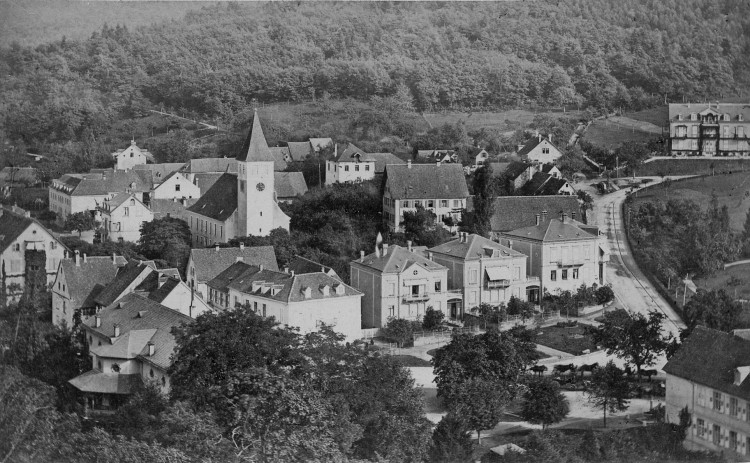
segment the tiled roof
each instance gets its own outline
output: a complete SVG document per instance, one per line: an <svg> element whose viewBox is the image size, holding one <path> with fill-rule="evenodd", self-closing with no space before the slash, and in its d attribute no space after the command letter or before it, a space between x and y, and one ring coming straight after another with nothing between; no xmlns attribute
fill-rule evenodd
<svg viewBox="0 0 750 463"><path fill-rule="evenodd" d="M352 264L360 265L377 270L383 273L401 273L413 263L417 263L430 270L436 271L441 270L447 270L445 267L415 252L411 252L406 248L396 245L388 246L388 250L385 256L381 252L379 257L374 253L365 256L364 259L358 259L352 262Z"/></svg>
<svg viewBox="0 0 750 463"><path fill-rule="evenodd" d="M216 173L221 174L226 172L237 173L237 163L235 158L196 158L188 161L180 168L180 172L197 174L195 173Z"/></svg>
<svg viewBox="0 0 750 463"><path fill-rule="evenodd" d="M146 263L142 263L138 261L131 261L119 269L115 277L95 298L95 302L103 306L107 306L111 304L121 297L123 293L132 283L136 281L147 268L154 268Z"/></svg>
<svg viewBox="0 0 750 463"><path fill-rule="evenodd" d="M469 234L465 241L458 238L432 248L428 251L452 256L466 260L477 260L481 257L492 257L495 251L499 252L496 257L524 257L522 253L518 252L491 240L475 234Z"/></svg>
<svg viewBox="0 0 750 463"><path fill-rule="evenodd" d="M517 178L527 170L532 165L524 162L516 161L510 163L507 167L504 172L506 177L513 180Z"/></svg>
<svg viewBox="0 0 750 463"><path fill-rule="evenodd" d="M226 221L237 209L237 174L225 173L220 176L207 191L203 192L201 198L194 204L188 208L188 210L219 221ZM303 187L304 178L300 172L274 172L274 188L278 198L287 198L302 194L307 191L306 182Z"/></svg>
<svg viewBox="0 0 750 463"><path fill-rule="evenodd" d="M526 143L517 153L519 156L526 155L539 145L545 138L535 137L526 142Z"/></svg>
<svg viewBox="0 0 750 463"><path fill-rule="evenodd" d="M560 190L567 184L567 181L561 178L556 178L549 174L541 172L537 172L521 189L520 193L527 195L554 195L559 194Z"/></svg>
<svg viewBox="0 0 750 463"><path fill-rule="evenodd" d="M241 261L237 261L221 272L215 277L207 282L207 286L219 292L227 292L229 284L242 275L246 273L255 273L260 270L258 266L251 265Z"/></svg>
<svg viewBox="0 0 750 463"><path fill-rule="evenodd" d="M70 296L72 308L88 308L96 306L95 299L102 289L114 279L120 267L124 266L127 262L123 256L116 256L114 262L112 257L97 256L87 257L85 261L81 255L77 266L74 259L62 259L61 264L67 286L67 292Z"/></svg>
<svg viewBox="0 0 750 463"><path fill-rule="evenodd" d="M221 178L224 173L194 173L194 182L199 188L201 192L201 195L203 195ZM233 173L236 175L236 172Z"/></svg>
<svg viewBox="0 0 750 463"><path fill-rule="evenodd" d="M734 368L750 366L750 341L726 332L711 329L698 325L669 360L663 369L668 375L677 376L746 400L750 400L750 378L746 378L738 385L734 384Z"/></svg>
<svg viewBox="0 0 750 463"><path fill-rule="evenodd" d="M434 164L401 164L399 165L387 165L385 172L385 184L394 199L446 199L467 198L469 193L462 166L457 164L444 164L439 166Z"/></svg>
<svg viewBox="0 0 750 463"><path fill-rule="evenodd" d="M141 374L106 374L96 369L84 373L75 378L70 380L69 383L82 392L91 392L111 394L122 394L126 395L135 392L142 383Z"/></svg>
<svg viewBox="0 0 750 463"><path fill-rule="evenodd" d="M282 171L286 169L288 165L292 160L289 149L288 147L269 147L270 152L274 158L274 171Z"/></svg>
<svg viewBox="0 0 750 463"><path fill-rule="evenodd" d="M192 206L188 208L189 211L194 212L218 221L225 221L237 210L237 175L226 173L219 178L208 191L204 192L197 202Z"/></svg>
<svg viewBox="0 0 750 463"><path fill-rule="evenodd" d="M195 204L199 200L196 198L185 199L186 205L183 205L181 200L165 199L150 199L149 207L154 215L154 219L159 219L167 217L180 217L185 211L189 207Z"/></svg>
<svg viewBox="0 0 750 463"><path fill-rule="evenodd" d="M107 169L95 173L83 174L64 174L58 181L72 188L71 196L84 196L105 195L118 192L124 192L129 189L135 192L147 192L151 190L153 184L150 172L141 170L119 170Z"/></svg>
<svg viewBox="0 0 750 463"><path fill-rule="evenodd" d="M237 157L237 161L265 162L268 161L274 162L275 160L268 147L257 112L254 112L251 128L241 151Z"/></svg>
<svg viewBox="0 0 750 463"><path fill-rule="evenodd" d="M298 302L307 300L330 299L340 297L361 295L362 293L344 283L340 280L321 272L300 274L300 275L275 271L266 269L260 270L259 267L248 265L242 262L237 262L219 277L215 278L210 284L213 288L225 287L246 294L251 294L262 297L283 302ZM343 294L337 294L336 287L343 287ZM326 285L330 289L327 296L323 290ZM305 297L305 291L308 287L310 291L309 297Z"/></svg>
<svg viewBox="0 0 750 463"><path fill-rule="evenodd" d="M723 103L717 104L711 103L710 109L721 115L725 114L729 114L731 122L738 122L738 116L742 114L744 123L750 121L750 104L746 103ZM681 114L684 121L689 120L690 114L694 113L698 114L709 109L709 104L704 103L694 104L674 104L669 104L669 118L670 122L677 121L677 116Z"/></svg>
<svg viewBox="0 0 750 463"><path fill-rule="evenodd" d="M365 152L353 144L349 142L344 150L339 150L338 155L334 159L334 161L339 162L353 162L358 156L361 160L366 156Z"/></svg>
<svg viewBox="0 0 750 463"><path fill-rule="evenodd" d="M306 142L287 142L287 146L292 160L295 161L301 161L308 157L313 151L311 143L308 141Z"/></svg>
<svg viewBox="0 0 750 463"><path fill-rule="evenodd" d="M498 197L493 200L493 214L491 218L491 230L497 232L504 232L535 225L536 221L535 215L547 210L548 218L558 217L564 212L572 218L574 212L577 219L582 215L578 199L572 196L552 195L554 196L506 196Z"/></svg>
<svg viewBox="0 0 750 463"><path fill-rule="evenodd" d="M297 274L313 273L320 272L328 273L331 272L335 273L332 268L306 258L301 256L295 255L287 266L290 270Z"/></svg>
<svg viewBox="0 0 750 463"><path fill-rule="evenodd" d="M158 289L149 293L148 298L152 300L160 303L164 301L174 289L182 284L181 280L178 278L169 277Z"/></svg>
<svg viewBox="0 0 750 463"><path fill-rule="evenodd" d="M25 217L23 210L14 206L9 208L0 206L0 253L4 251L15 240L31 225L35 223L45 231L61 246L67 249L55 236L36 219L29 217Z"/></svg>
<svg viewBox="0 0 750 463"><path fill-rule="evenodd" d="M304 195L308 190L304 177L302 172L274 172L274 188L278 198L290 198Z"/></svg>
<svg viewBox="0 0 750 463"><path fill-rule="evenodd" d="M393 164L403 164L404 161L397 156L391 153L367 153L367 160L375 160L375 174L381 174L384 172L386 165Z"/></svg>
<svg viewBox="0 0 750 463"><path fill-rule="evenodd" d="M137 170L150 172L152 181L155 184L163 182L165 178L172 173L181 169L184 165L184 163L162 163L158 164L140 164L133 166L133 170Z"/></svg>
<svg viewBox="0 0 750 463"><path fill-rule="evenodd" d="M567 222L563 223L560 219L551 219L538 225L530 226L504 233L506 236L531 239L546 242L596 239L596 236L584 230L573 223Z"/></svg>
<svg viewBox="0 0 750 463"><path fill-rule="evenodd" d="M123 156L127 157L127 154L131 154L138 153L142 154L148 159L153 159L153 155L146 149L141 148L137 146L135 140L132 140L130 145L126 148L120 151L116 151L112 153L111 152L112 156L116 158L122 155Z"/></svg>
<svg viewBox="0 0 750 463"><path fill-rule="evenodd" d="M120 339L132 331L140 332L133 336L133 346L142 344L141 350L136 353L139 359L147 361L165 369L171 364L170 358L175 348L175 341L171 331L173 327L193 322L191 318L145 297L139 294L132 293L125 296L117 302L102 310L97 314L101 319L100 328L95 326L96 318L92 317L85 322L87 329L110 338L114 337L114 324L120 325ZM155 351L153 356L148 356L148 341L155 345ZM155 330L149 339L145 339L147 331ZM117 340L112 345L117 344Z"/></svg>
<svg viewBox="0 0 750 463"><path fill-rule="evenodd" d="M252 265L263 265L266 269L278 270L278 264L275 255L274 250L272 246L256 246L258 247L230 248L209 248L191 249L190 255L195 267L196 274L195 277L198 281L203 282L210 281L234 263L241 257L243 262Z"/></svg>
<svg viewBox="0 0 750 463"><path fill-rule="evenodd" d="M534 193L536 195L552 195L559 194L563 187L569 184L565 179L551 177L548 181L543 184L541 188Z"/></svg>

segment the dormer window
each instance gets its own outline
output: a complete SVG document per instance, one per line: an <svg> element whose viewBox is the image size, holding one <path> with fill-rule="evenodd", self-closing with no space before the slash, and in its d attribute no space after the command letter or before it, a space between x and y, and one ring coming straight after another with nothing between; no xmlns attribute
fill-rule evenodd
<svg viewBox="0 0 750 463"><path fill-rule="evenodd" d="M345 293L345 289L343 284L339 284L335 286L335 291L337 295L344 295Z"/></svg>
<svg viewBox="0 0 750 463"><path fill-rule="evenodd" d="M734 386L740 386L744 381L747 377L750 372L750 366L740 366L734 369Z"/></svg>
<svg viewBox="0 0 750 463"><path fill-rule="evenodd" d="M684 120L683 119L683 118L682 114L678 114L677 116L677 120L680 121Z"/></svg>
<svg viewBox="0 0 750 463"><path fill-rule="evenodd" d="M695 121L697 120L697 114L695 113L691 113L690 118L690 120Z"/></svg>
<svg viewBox="0 0 750 463"><path fill-rule="evenodd" d="M304 287L303 290L304 298L306 299L310 299L312 295L312 291L310 287Z"/></svg>
<svg viewBox="0 0 750 463"><path fill-rule="evenodd" d="M322 293L325 296L329 296L330 294L330 288L328 285L324 285L320 288Z"/></svg>
<svg viewBox="0 0 750 463"><path fill-rule="evenodd" d="M743 121L743 116L744 115L740 114L738 116L738 121Z"/></svg>

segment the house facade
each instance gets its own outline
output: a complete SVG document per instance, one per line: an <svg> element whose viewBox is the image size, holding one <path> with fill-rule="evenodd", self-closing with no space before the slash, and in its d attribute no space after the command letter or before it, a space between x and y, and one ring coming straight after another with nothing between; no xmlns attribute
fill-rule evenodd
<svg viewBox="0 0 750 463"><path fill-rule="evenodd" d="M330 326L351 341L361 338L361 303L362 293L343 283L340 279L332 277L322 272L299 274L274 271L241 262L236 262L208 283L210 302L219 310L229 310L241 306L249 307L263 317L273 317L282 325L299 328L301 334L315 332L324 324Z"/></svg>
<svg viewBox="0 0 750 463"><path fill-rule="evenodd" d="M708 450L722 453L733 461L746 461L750 455L750 381L747 377L750 372L750 341L746 330L736 330L734 334L707 328L698 325L664 367L666 374L666 418L668 422L679 423L679 412L686 407L691 414L692 424L688 429L684 444L688 448L694 450Z"/></svg>
<svg viewBox="0 0 750 463"><path fill-rule="evenodd" d="M241 261L251 265L260 266L270 270L278 271L279 269L273 246L246 247L241 242L239 247L228 247L222 248L217 245L212 248L197 248L191 249L186 270L186 283L207 301L208 299L207 283L237 261Z"/></svg>
<svg viewBox="0 0 750 463"><path fill-rule="evenodd" d="M527 275L527 255L475 234L458 233L460 237L427 250L430 259L448 269L448 309L446 315L451 318L461 320L465 313L470 313L471 309L485 303L495 306L508 303L511 297L538 303L540 294L540 277Z"/></svg>
<svg viewBox="0 0 750 463"><path fill-rule="evenodd" d="M58 265L65 255L66 249L62 242L40 223L31 217L29 212L14 206L10 208L0 207L0 288L7 301L14 301L20 298L29 282L33 282L38 285L50 285L54 280Z"/></svg>
<svg viewBox="0 0 750 463"><path fill-rule="evenodd" d="M146 164L150 154L147 150L139 148L136 144L135 140L132 140L130 146L121 151L112 153L112 157L114 158L117 171L118 170L129 170L138 165Z"/></svg>
<svg viewBox="0 0 750 463"><path fill-rule="evenodd" d="M445 312L448 310L448 269L424 256L412 249L383 244L381 248L376 248L376 252L365 256L363 251L360 258L350 262L350 285L364 294L362 301L362 328L380 328L385 327L390 317L411 320L421 320L428 307Z"/></svg>
<svg viewBox="0 0 750 463"><path fill-rule="evenodd" d="M171 199L194 198L199 198L201 194L200 188L187 178L185 174L175 171L164 177L160 183L156 184L150 194L150 198L155 199Z"/></svg>
<svg viewBox="0 0 750 463"><path fill-rule="evenodd" d="M563 155L552 142L552 136L551 134L546 138L544 138L540 135L528 142L518 150L517 154L522 157L531 162L545 164L554 162Z"/></svg>
<svg viewBox="0 0 750 463"><path fill-rule="evenodd" d="M373 179L383 174L386 165L391 164L400 164L404 162L401 159L390 153L367 153L352 144L348 144L346 148L339 152L338 146L335 147L335 151L334 158L326 161L326 185L330 185L336 183L356 183Z"/></svg>
<svg viewBox="0 0 750 463"><path fill-rule="evenodd" d="M390 231L400 230L404 212L408 211L415 212L419 206L436 214L438 223L456 223L460 221L467 204L469 193L462 166L455 164L413 164L409 162L405 164L386 165L383 183L383 221Z"/></svg>
<svg viewBox="0 0 750 463"><path fill-rule="evenodd" d="M501 234L500 243L527 256L527 274L540 278L540 294L569 290L574 292L583 284L589 286L596 284L600 286L606 284L605 271L609 255L600 238L597 229L574 221L564 214L559 218L548 219L540 215L536 225L522 228Z"/></svg>
<svg viewBox="0 0 750 463"><path fill-rule="evenodd" d="M750 156L750 104L731 104L725 103L691 104L669 104L670 144L670 154L685 156Z"/></svg>
<svg viewBox="0 0 750 463"><path fill-rule="evenodd" d="M492 239L498 241L503 233L537 224L537 214L540 218L559 217L565 214L573 220L583 220L583 215L579 201L576 196L550 195L540 196L501 196L494 199L492 214L490 221Z"/></svg>
<svg viewBox="0 0 750 463"><path fill-rule="evenodd" d="M106 198L99 210L102 227L102 239L112 241L120 241L137 242L141 236L141 228L144 223L153 221L154 217L153 212L131 193L119 193L110 199Z"/></svg>
<svg viewBox="0 0 750 463"><path fill-rule="evenodd" d="M170 388L169 368L176 343L171 332L172 328L193 322L191 318L138 294L127 295L117 302L103 309L83 323L91 360L92 369L69 381L79 393L80 401L85 415L100 413L111 413L124 403L142 384L153 383L166 395Z"/></svg>

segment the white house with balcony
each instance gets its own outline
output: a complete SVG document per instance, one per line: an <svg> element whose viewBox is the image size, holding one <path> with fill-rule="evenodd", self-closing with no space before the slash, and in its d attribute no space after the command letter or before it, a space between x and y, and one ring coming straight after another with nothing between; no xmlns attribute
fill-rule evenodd
<svg viewBox="0 0 750 463"><path fill-rule="evenodd" d="M540 294L540 277L527 275L527 256L520 252L514 250L476 234L460 233L458 238L427 250L429 259L448 268L448 312L445 314L451 318L460 320L465 313L470 313L472 308L484 303L496 306L509 303L511 297L538 303Z"/></svg>
<svg viewBox="0 0 750 463"><path fill-rule="evenodd" d="M362 250L360 259L350 262L350 285L365 294L362 299L362 328L384 328L391 317L410 320L421 320L429 306L446 313L448 297L448 268L425 257L414 249L384 244L373 253L366 256Z"/></svg>

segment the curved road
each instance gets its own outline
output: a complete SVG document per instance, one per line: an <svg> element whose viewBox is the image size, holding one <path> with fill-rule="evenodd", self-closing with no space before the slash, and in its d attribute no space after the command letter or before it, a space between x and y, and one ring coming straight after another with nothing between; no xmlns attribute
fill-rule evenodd
<svg viewBox="0 0 750 463"><path fill-rule="evenodd" d="M610 260L607 266L606 277L621 304L629 311L647 314L653 311L662 312L668 318L663 328L675 337L679 337L679 331L686 326L665 299L655 290L636 263L626 238L621 206L626 197L625 189L603 196L593 193L594 203L592 222L599 226L600 230L607 235L607 243L610 253ZM649 185L661 182L659 177L648 177L653 180Z"/></svg>

